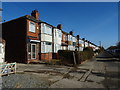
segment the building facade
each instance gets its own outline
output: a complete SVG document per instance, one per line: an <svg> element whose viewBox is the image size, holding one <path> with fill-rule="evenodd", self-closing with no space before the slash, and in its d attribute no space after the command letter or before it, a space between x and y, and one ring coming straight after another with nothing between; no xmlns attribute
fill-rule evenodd
<svg viewBox="0 0 120 90"><path fill-rule="evenodd" d="M39 27L38 23L39 21L37 15L38 17L38 11L32 11L31 15L32 16L28 15L9 21L2 24L2 32L3 30L2 35L4 40L5 38L6 43L6 47L5 52L6 52L5 56L5 60L9 62L13 62L28 63L35 61L39 61L39 45L40 41L38 36L39 32Z"/></svg>
<svg viewBox="0 0 120 90"><path fill-rule="evenodd" d="M61 40L62 45L60 46L62 46L62 50L68 50L68 33L67 33L63 31L62 32L62 42Z"/></svg>
<svg viewBox="0 0 120 90"><path fill-rule="evenodd" d="M43 22L41 22L39 26L42 28L40 28L40 32L39 36L41 41L40 46L41 47L40 54L40 58L41 56L40 60L46 60L44 61L48 60L46 61L52 60L52 26L50 24Z"/></svg>
<svg viewBox="0 0 120 90"><path fill-rule="evenodd" d="M53 59L57 59L58 57L58 51L61 50L69 50L76 51L74 50L82 51L86 47L90 47L88 46L95 48L94 50L97 49L97 46L91 43L89 43L85 40L80 38L73 35L73 32L68 33L63 31L62 29L62 25L60 24L56 27L52 26L52 25L42 21L39 18L39 14L37 10L33 10L31 14L32 15L26 15L10 21L3 23L2 25L3 33L2 31L3 38L6 42L5 48L5 61L12 62L28 63L35 62L46 61L48 62L52 60Z"/></svg>
<svg viewBox="0 0 120 90"><path fill-rule="evenodd" d="M62 50L61 42L62 40L62 30L59 29L55 27L53 29L53 59L58 59L58 50ZM59 27L59 26L60 25L56 26Z"/></svg>

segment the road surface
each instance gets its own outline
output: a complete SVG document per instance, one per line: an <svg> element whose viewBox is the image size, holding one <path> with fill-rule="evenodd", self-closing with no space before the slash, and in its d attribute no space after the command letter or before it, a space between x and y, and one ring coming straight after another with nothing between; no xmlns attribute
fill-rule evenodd
<svg viewBox="0 0 120 90"><path fill-rule="evenodd" d="M2 78L3 82L2 87L5 88L105 88L103 89L108 90L111 88L119 88L120 74L119 67L120 67L120 63L118 59L113 57L112 55L105 51L103 53L99 54L99 56L91 60L87 61L76 67L72 67L55 65L34 64L18 64L17 67L17 72L16 74L12 74L8 76L3 76Z"/></svg>

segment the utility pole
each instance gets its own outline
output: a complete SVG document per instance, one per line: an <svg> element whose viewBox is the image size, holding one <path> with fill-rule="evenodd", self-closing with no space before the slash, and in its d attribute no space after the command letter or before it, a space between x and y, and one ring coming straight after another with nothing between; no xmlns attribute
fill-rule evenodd
<svg viewBox="0 0 120 90"><path fill-rule="evenodd" d="M101 41L99 41L99 45L101 48Z"/></svg>

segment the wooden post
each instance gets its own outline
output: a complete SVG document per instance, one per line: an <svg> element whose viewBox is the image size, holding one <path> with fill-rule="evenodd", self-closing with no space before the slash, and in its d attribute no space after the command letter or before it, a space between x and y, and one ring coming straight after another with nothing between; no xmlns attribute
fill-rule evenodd
<svg viewBox="0 0 120 90"><path fill-rule="evenodd" d="M16 72L16 61L15 63L15 74Z"/></svg>
<svg viewBox="0 0 120 90"><path fill-rule="evenodd" d="M76 65L75 53L73 52L74 64Z"/></svg>

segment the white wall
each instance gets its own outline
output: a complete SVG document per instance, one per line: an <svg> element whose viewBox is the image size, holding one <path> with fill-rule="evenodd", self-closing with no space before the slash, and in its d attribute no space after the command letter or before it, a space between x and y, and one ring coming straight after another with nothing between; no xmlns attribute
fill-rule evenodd
<svg viewBox="0 0 120 90"><path fill-rule="evenodd" d="M62 34L61 30L60 30L56 28L53 29L54 39L54 43L57 44L61 45L62 35Z"/></svg>
<svg viewBox="0 0 120 90"><path fill-rule="evenodd" d="M41 53L47 53L52 52L52 42L51 45L47 45L47 42L41 42Z"/></svg>
<svg viewBox="0 0 120 90"><path fill-rule="evenodd" d="M83 51L84 48L83 47L79 47L79 51Z"/></svg>
<svg viewBox="0 0 120 90"><path fill-rule="evenodd" d="M53 42L52 41L52 36L45 34L41 34L41 41Z"/></svg>
<svg viewBox="0 0 120 90"><path fill-rule="evenodd" d="M1 42L0 44L0 63L4 62L5 56L4 57L5 53L5 47Z"/></svg>
<svg viewBox="0 0 120 90"><path fill-rule="evenodd" d="M72 41L75 42L77 41L76 37L72 37Z"/></svg>
<svg viewBox="0 0 120 90"><path fill-rule="evenodd" d="M73 40L72 35L68 35L68 41L72 41Z"/></svg>
<svg viewBox="0 0 120 90"><path fill-rule="evenodd" d="M52 27L51 26L44 23L41 23L41 33L52 35Z"/></svg>
<svg viewBox="0 0 120 90"><path fill-rule="evenodd" d="M74 51L75 50L75 46L71 45L68 45L68 50L73 50Z"/></svg>
<svg viewBox="0 0 120 90"><path fill-rule="evenodd" d="M57 53L59 51L57 50L62 50L62 46L58 44L54 44L54 53Z"/></svg>
<svg viewBox="0 0 120 90"><path fill-rule="evenodd" d="M88 42L85 42L85 47L88 47Z"/></svg>
<svg viewBox="0 0 120 90"><path fill-rule="evenodd" d="M62 50L67 50L67 46L62 46Z"/></svg>

